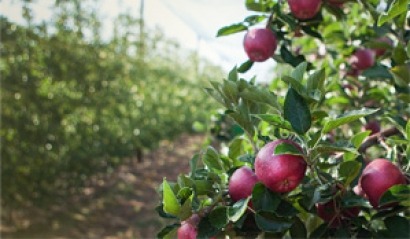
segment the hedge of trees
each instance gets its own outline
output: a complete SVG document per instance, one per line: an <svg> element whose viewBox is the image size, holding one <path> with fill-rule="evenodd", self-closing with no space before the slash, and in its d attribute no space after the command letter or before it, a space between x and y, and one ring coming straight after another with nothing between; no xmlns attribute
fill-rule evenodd
<svg viewBox="0 0 410 239"><path fill-rule="evenodd" d="M23 25L12 22L1 16L1 79L1 118L2 194L3 204L8 206L41 205L74 193L92 174L112 170L124 157L136 155L141 156L142 152L156 147L161 139L173 138L182 132L190 131L194 121L205 122L207 114L213 107L202 88L204 83L222 76L222 69L203 59L198 58L197 54L183 49L176 43L164 37L160 30L144 30L141 37L140 20L128 15L121 15L117 18L112 36L109 40L102 39L102 24L95 11L83 9L81 1L56 1L54 18L46 23L37 24L33 21L29 3L25 3L23 11L27 24Z"/></svg>

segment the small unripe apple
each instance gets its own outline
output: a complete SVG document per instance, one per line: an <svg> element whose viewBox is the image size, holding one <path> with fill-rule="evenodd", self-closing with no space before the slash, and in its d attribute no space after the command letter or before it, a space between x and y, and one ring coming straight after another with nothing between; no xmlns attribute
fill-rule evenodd
<svg viewBox="0 0 410 239"><path fill-rule="evenodd" d="M375 41L379 42L383 42L389 45L389 46L393 46L394 43L393 42L389 37L385 36L379 38ZM387 49L385 48L373 48L374 53L375 51L376 57L378 57L384 55Z"/></svg>
<svg viewBox="0 0 410 239"><path fill-rule="evenodd" d="M258 182L258 179L256 175L252 170L252 169L246 166L243 166L235 171L230 178L228 188L229 194L233 201L235 202L240 200L246 198L252 194L253 189L254 185Z"/></svg>
<svg viewBox="0 0 410 239"><path fill-rule="evenodd" d="M177 233L178 239L196 239L197 237L197 230L196 226L195 226L190 223L186 221L185 220L179 228L178 227Z"/></svg>
<svg viewBox="0 0 410 239"><path fill-rule="evenodd" d="M357 217L360 212L360 208L358 207L344 208L338 208L338 205L334 202L336 201L332 200L326 203L320 203L316 204L316 208L318 216L324 220L325 222L330 223L329 226L331 228L336 228L341 226L343 218L344 219Z"/></svg>
<svg viewBox="0 0 410 239"><path fill-rule="evenodd" d="M295 17L296 18L301 20L305 20L313 18L319 11L320 10L322 1L320 0L288 0L288 4L290 8L291 12Z"/></svg>
<svg viewBox="0 0 410 239"><path fill-rule="evenodd" d="M371 131L370 135L372 135L380 132L381 128L381 127L379 122L375 120L372 120L370 121L363 126L363 129L364 131L369 130Z"/></svg>
<svg viewBox="0 0 410 239"><path fill-rule="evenodd" d="M245 35L243 43L245 52L251 61L256 62L261 62L265 61L271 57L274 53L277 47L277 41L276 36L270 29L264 28L255 28L248 31Z"/></svg>
<svg viewBox="0 0 410 239"><path fill-rule="evenodd" d="M307 164L304 159L303 156L289 153L279 154L275 154L275 150L278 145L287 144L293 147L302 154L302 148L292 140L279 139L265 145L258 153L255 160L255 172L258 178L266 187L275 192L282 193L289 192L295 189L301 182L306 172Z"/></svg>
<svg viewBox="0 0 410 239"><path fill-rule="evenodd" d="M368 164L364 169L361 176L360 175L359 183L363 191L368 198L371 205L375 208L379 208L379 201L382 195L390 188L395 185L406 184L406 179L404 175L399 168L387 159L375 159Z"/></svg>
<svg viewBox="0 0 410 239"><path fill-rule="evenodd" d="M375 55L374 51L370 49L363 48L361 49L357 49L351 57L350 60L350 62L353 68L359 70L363 70L367 69L371 67L375 64Z"/></svg>

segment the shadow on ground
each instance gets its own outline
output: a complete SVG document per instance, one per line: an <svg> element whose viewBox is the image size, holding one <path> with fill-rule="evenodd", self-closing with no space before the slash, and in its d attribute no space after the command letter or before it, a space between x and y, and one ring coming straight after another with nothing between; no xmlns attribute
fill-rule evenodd
<svg viewBox="0 0 410 239"><path fill-rule="evenodd" d="M139 163L136 158L124 160L124 164L109 175L103 175L92 179L81 195L67 199L65 205L54 206L47 211L32 209L28 212L13 212L14 222L17 218L18 224L8 225L3 221L1 227L1 238L25 238L29 239L42 238L59 238L63 239L80 238L104 238L108 239L147 238L155 238L156 233L166 224L156 213L155 209L159 201L159 196L156 191L164 176L171 180L176 180L177 174L189 172L189 161L193 154L199 150L206 138L202 135L183 135L173 142L162 142L160 148L146 155L143 162Z"/></svg>

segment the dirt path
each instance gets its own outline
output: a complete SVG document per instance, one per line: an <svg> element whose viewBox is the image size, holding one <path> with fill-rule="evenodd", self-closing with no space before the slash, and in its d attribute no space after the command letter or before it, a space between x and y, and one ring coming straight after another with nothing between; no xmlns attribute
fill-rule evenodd
<svg viewBox="0 0 410 239"><path fill-rule="evenodd" d="M176 180L177 174L189 172L189 161L193 154L199 150L205 139L203 135L183 135L172 143L168 142L162 143L159 149L145 155L143 163L138 163L136 158L127 160L110 175L106 175L93 179L81 195L67 200L67 204L58 209L52 209L53 213L38 212L30 215L30 218L24 218L20 229L2 226L2 238L25 238L29 239L40 238L59 238L63 239L80 238L104 238L108 239L145 238L155 238L156 233L162 228L165 222L156 215L155 208L160 200L156 190L165 176L170 180Z"/></svg>

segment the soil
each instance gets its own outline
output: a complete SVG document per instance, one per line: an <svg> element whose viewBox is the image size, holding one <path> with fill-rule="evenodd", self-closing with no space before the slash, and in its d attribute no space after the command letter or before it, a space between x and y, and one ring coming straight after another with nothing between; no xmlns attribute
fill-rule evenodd
<svg viewBox="0 0 410 239"><path fill-rule="evenodd" d="M47 211L33 209L29 211L14 212L14 225L6 224L3 219L1 226L1 238L25 238L29 239L46 238L66 239L77 238L103 238L107 239L150 238L155 238L157 234L167 222L158 216L155 209L160 200L157 189L164 177L174 182L179 174L189 172L189 161L194 154L199 151L205 141L205 135L183 135L173 142L162 142L158 149L149 153L144 156L143 162L139 162L136 158L125 159L123 164L110 174L101 175L92 179L84 190L82 194L68 199L65 205L54 206Z"/></svg>

